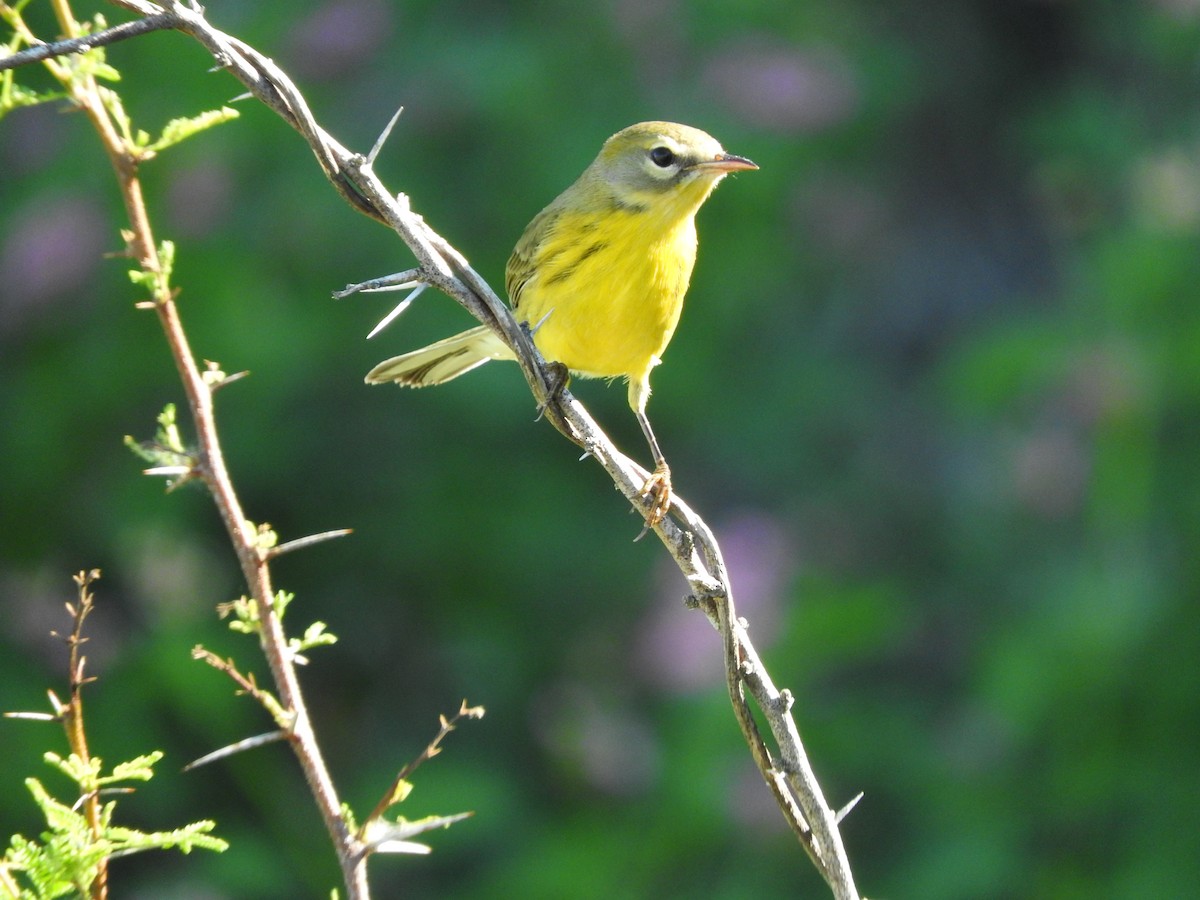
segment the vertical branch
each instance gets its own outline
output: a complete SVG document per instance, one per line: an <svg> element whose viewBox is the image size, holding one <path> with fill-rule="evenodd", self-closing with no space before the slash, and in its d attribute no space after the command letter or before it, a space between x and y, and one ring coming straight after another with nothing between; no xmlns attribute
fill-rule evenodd
<svg viewBox="0 0 1200 900"><path fill-rule="evenodd" d="M185 391L199 446L198 474L208 486L233 545L251 597L257 605L261 627L261 643L288 720L284 725L337 852L349 897L367 898L366 859L356 835L349 828L317 743L279 616L276 612L267 554L261 547L253 526L246 520L223 457L214 414L213 386L202 374L188 341L164 264L151 227L139 175L142 152L123 135L113 116L120 107L119 97L99 85L92 75L71 72L63 83L75 104L84 111L97 133L115 173L130 227L124 232L127 253L149 275L150 303L160 322ZM81 32L66 0L52 0L61 30L70 38Z"/></svg>
<svg viewBox="0 0 1200 900"><path fill-rule="evenodd" d="M87 767L91 759L87 741L83 712L82 687L93 679L84 676L86 658L81 651L87 640L83 635L83 626L94 605L90 585L101 576L99 570L93 569L73 576L78 590L77 603L67 605L67 611L73 618L72 632L64 639L68 645L69 667L69 700L65 705L52 698L72 752ZM98 787L92 784L83 799L83 808L94 842L99 843L104 833ZM96 874L91 886L91 900L105 900L108 894L108 875L107 858L97 861Z"/></svg>

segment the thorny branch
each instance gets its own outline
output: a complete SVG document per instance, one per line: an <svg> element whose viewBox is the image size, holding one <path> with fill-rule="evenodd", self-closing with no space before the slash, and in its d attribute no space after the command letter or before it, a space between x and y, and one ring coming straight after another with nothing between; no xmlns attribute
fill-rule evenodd
<svg viewBox="0 0 1200 900"><path fill-rule="evenodd" d="M367 898L366 852L348 822L326 766L309 717L280 617L273 608L274 593L267 554L253 525L245 517L223 457L214 411L214 391L218 388L199 367L182 324L168 276L169 265L155 237L147 211L139 171L144 154L121 127L127 120L117 95L101 88L93 75L85 72L76 77L49 57L45 63L68 91L70 99L92 123L116 175L129 226L124 232L127 255L137 263L152 299L140 305L156 312L187 397L200 450L190 475L202 479L210 492L229 535L258 614L260 642L278 692L278 702L286 712L288 738L336 850L349 898ZM84 31L65 0L53 4L59 28L69 38L63 44L70 53L89 49L94 41L80 40ZM158 27L179 28L178 6L169 10L138 4L137 11L147 13ZM18 12L0 2L8 21L20 22ZM125 36L139 32L132 28L119 33ZM199 7L193 7L190 14L199 16Z"/></svg>
<svg viewBox="0 0 1200 900"><path fill-rule="evenodd" d="M648 472L619 452L586 411L568 391L558 391L529 335L489 286L446 241L413 212L405 194L393 195L374 174L370 158L350 152L318 126L296 86L272 61L244 43L210 25L198 5L177 0L112 0L115 4L146 17L165 17L170 27L194 37L227 70L304 137L332 185L354 208L394 229L418 259L417 279L446 293L479 320L495 330L514 351L537 402L556 429L587 452L605 469L628 501L644 513L648 501L640 495ZM702 610L722 637L728 690L735 714L756 764L788 823L838 900L855 900L859 897L838 828L839 815L827 804L805 752L791 711L792 695L776 688L750 641L745 621L737 617L730 582L717 542L703 520L675 494L671 514L653 528L693 589L691 602ZM748 692L760 710L778 749L773 754L759 730L745 696Z"/></svg>
<svg viewBox="0 0 1200 900"><path fill-rule="evenodd" d="M83 52L153 31L174 28L174 21L171 16L160 14L150 16L77 37L49 43L41 43L0 59L0 71L14 68L64 55Z"/></svg>

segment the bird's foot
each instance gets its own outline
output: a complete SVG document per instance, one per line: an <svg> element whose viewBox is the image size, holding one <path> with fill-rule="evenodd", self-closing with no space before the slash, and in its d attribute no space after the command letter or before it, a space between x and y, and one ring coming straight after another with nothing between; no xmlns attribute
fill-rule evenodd
<svg viewBox="0 0 1200 900"><path fill-rule="evenodd" d="M538 405L535 421L540 421L548 407L560 399L570 382L570 373L567 367L561 362L552 361L545 364L544 372L547 376L548 392L545 400Z"/></svg>
<svg viewBox="0 0 1200 900"><path fill-rule="evenodd" d="M670 510L672 499L672 489L669 469L664 463L660 463L647 479L638 496L651 498L651 504L644 528L636 540L640 540L650 529L659 524Z"/></svg>

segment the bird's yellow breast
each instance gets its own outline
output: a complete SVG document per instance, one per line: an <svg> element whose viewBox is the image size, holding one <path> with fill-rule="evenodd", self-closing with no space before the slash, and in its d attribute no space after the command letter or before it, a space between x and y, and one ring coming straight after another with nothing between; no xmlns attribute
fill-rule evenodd
<svg viewBox="0 0 1200 900"><path fill-rule="evenodd" d="M696 232L692 214L666 222L642 206L615 206L601 213L556 211L553 222L543 222L542 239L521 264L526 276L514 300L520 318L537 328L533 339L544 356L583 376L645 378L658 360L676 329L696 256Z"/></svg>

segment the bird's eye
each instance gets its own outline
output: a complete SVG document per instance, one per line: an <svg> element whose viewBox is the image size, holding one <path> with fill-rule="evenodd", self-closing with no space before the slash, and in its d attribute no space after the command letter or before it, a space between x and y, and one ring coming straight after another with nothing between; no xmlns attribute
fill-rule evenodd
<svg viewBox="0 0 1200 900"><path fill-rule="evenodd" d="M656 165L662 168L667 168L674 164L676 160L676 155L671 149L665 146L656 146L650 151L649 155L652 162Z"/></svg>

